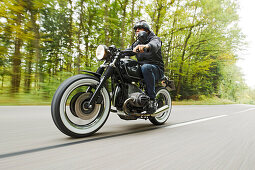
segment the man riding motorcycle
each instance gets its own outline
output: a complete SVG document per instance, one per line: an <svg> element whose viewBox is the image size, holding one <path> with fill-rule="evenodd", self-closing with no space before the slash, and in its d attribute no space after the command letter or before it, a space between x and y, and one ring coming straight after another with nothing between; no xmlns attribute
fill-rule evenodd
<svg viewBox="0 0 255 170"><path fill-rule="evenodd" d="M57 89L53 97L51 105L51 112L53 120L57 128L62 132L67 135L75 138L89 136L95 133L103 126L111 112L116 113L121 119L126 120L149 119L149 121L155 125L162 125L167 121L170 115L172 106L171 97L169 92L173 89L172 83L168 78L164 76L164 64L162 60L161 49L161 41L151 30L148 24L144 21L140 21L136 23L134 28L137 34L138 40L132 44L129 50L121 50L112 45L108 47L104 45L99 45L96 50L96 58L104 63L100 65L96 72L82 70L83 74L75 75L65 80ZM108 79L111 79L112 97L109 93L105 85ZM125 54L136 55L138 61L125 58ZM162 86L157 86L156 82L162 78ZM146 95L144 92L144 87L146 87ZM111 105L115 107L113 109Z"/></svg>
<svg viewBox="0 0 255 170"><path fill-rule="evenodd" d="M150 97L149 108L147 112L147 113L151 114L155 112L157 108L157 105L155 99L156 95L155 90L155 83L164 77L164 64L162 58L161 49L162 43L159 37L158 37L154 34L150 28L150 26L143 20L139 20L135 25L133 29L136 31L136 37L139 33L144 35L145 38L142 40L134 42L131 47L126 50L132 50L136 53L136 57L138 61L141 65L141 68L144 79L144 81L146 85L146 94ZM146 52L144 52L144 49L149 50Z"/></svg>

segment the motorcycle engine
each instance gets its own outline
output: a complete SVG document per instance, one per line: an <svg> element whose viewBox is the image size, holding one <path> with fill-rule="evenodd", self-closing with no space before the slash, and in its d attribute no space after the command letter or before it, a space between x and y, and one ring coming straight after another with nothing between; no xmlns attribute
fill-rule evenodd
<svg viewBox="0 0 255 170"><path fill-rule="evenodd" d="M117 86L116 91L115 89L113 100L113 104L117 109L118 110L123 111L127 114L130 115L133 113L140 113L144 111L144 107L147 106L150 99L142 90L135 85L133 84L127 84L125 85L121 85Z"/></svg>
<svg viewBox="0 0 255 170"><path fill-rule="evenodd" d="M145 107L148 103L150 99L148 96L143 93L137 92L129 94L129 98L124 102L123 107L123 111L127 114L138 113L143 111L143 107Z"/></svg>
<svg viewBox="0 0 255 170"><path fill-rule="evenodd" d="M132 99L131 102L132 100L131 104L136 107L144 107L148 103L150 98L146 95L142 93L136 92L138 93L134 93L130 94L130 99Z"/></svg>

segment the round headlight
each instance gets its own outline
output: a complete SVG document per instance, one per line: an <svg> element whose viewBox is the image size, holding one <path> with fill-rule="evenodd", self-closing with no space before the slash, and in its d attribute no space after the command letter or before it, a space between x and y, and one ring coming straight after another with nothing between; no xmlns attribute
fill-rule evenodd
<svg viewBox="0 0 255 170"><path fill-rule="evenodd" d="M106 59L107 55L106 46L104 45L99 45L96 50L96 56L98 60L101 60Z"/></svg>

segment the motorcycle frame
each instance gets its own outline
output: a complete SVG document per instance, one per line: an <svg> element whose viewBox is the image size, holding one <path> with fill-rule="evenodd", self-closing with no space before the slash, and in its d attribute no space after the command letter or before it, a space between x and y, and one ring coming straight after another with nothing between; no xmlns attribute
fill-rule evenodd
<svg viewBox="0 0 255 170"><path fill-rule="evenodd" d="M91 108L94 103L96 102L99 97L100 91L101 89L104 85L107 79L108 79L111 77L112 77L111 81L115 81L117 82L112 82L112 89L113 93L115 91L115 87L113 87L113 84L119 83L115 80L116 75L112 73L117 73L120 78L120 83L124 83L123 77L120 72L119 67L120 66L115 63L118 63L121 57L121 54L128 53L132 52L130 50L124 51L126 50L122 51L115 49L111 51L111 53L110 60L107 60L98 68L96 72L86 71L82 71L93 75L99 79L99 83L92 96L89 101L85 104L85 108ZM117 51L114 51L115 50Z"/></svg>

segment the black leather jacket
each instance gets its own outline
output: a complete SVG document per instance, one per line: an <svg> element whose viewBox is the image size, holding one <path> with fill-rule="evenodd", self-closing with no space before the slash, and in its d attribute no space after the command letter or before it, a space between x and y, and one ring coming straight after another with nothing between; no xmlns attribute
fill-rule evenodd
<svg viewBox="0 0 255 170"><path fill-rule="evenodd" d="M140 64L152 64L157 65L164 73L164 63L162 57L161 49L162 43L159 37L157 37L153 32L149 32L151 33L148 36L147 41L143 44L148 44L149 46L150 47L148 52L140 53L136 53L136 55L137 59ZM129 50L133 50L137 45L142 44L138 42L140 41L135 41L130 48L127 49Z"/></svg>

